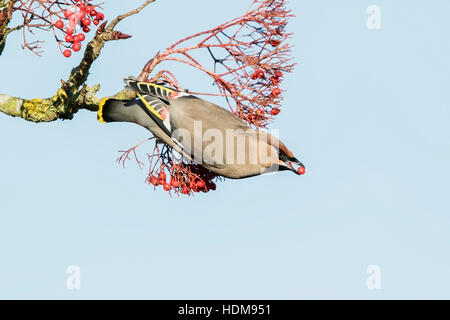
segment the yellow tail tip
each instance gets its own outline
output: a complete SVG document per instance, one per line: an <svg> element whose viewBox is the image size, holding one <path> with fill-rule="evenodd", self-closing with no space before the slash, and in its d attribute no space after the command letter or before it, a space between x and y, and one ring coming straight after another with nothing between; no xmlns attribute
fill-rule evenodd
<svg viewBox="0 0 450 320"><path fill-rule="evenodd" d="M97 118L99 122L104 123L108 123L104 120L103 115L103 109L105 102L111 98L103 98L99 104L99 108L97 114Z"/></svg>

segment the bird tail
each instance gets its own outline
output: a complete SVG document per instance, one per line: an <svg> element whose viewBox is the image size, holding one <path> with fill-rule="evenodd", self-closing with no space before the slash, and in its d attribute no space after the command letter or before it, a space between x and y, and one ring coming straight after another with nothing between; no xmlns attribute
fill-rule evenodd
<svg viewBox="0 0 450 320"><path fill-rule="evenodd" d="M112 98L105 98L100 101L97 117L99 121L103 123L118 122L130 122L135 123L146 128L154 134L158 138L163 141L187 159L192 161L190 155L184 152L182 144L171 135L170 129L168 129L166 125L151 109L154 109L149 105L148 101L142 98L127 100L123 100Z"/></svg>
<svg viewBox="0 0 450 320"><path fill-rule="evenodd" d="M139 99L122 100L113 98L106 98L102 99L99 105L99 109L97 114L97 118L101 123L120 122L132 122L146 127L156 125L168 135L171 136L169 124L164 122L164 120L145 97L139 97Z"/></svg>
<svg viewBox="0 0 450 320"><path fill-rule="evenodd" d="M117 122L136 122L136 117L134 113L136 112L136 104L134 100L122 100L110 98L105 98L101 100L99 105L99 109L97 113L97 118L100 122L104 123Z"/></svg>

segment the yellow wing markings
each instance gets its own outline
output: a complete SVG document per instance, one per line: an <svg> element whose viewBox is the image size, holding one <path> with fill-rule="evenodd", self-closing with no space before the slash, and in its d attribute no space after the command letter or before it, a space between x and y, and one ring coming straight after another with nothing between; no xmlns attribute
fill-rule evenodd
<svg viewBox="0 0 450 320"><path fill-rule="evenodd" d="M169 96L169 95L175 91L175 90L168 88L164 86L152 83L141 82L137 82L136 84L139 89L144 92L146 90L142 90L140 86L146 86L148 87L148 91L151 92L150 88L154 88L155 93L154 94L165 97ZM159 88L159 92L158 90Z"/></svg>
<svg viewBox="0 0 450 320"><path fill-rule="evenodd" d="M143 102L147 109L160 119L162 122L163 120L163 118L162 117L148 102L141 94L137 93L137 95L142 102Z"/></svg>

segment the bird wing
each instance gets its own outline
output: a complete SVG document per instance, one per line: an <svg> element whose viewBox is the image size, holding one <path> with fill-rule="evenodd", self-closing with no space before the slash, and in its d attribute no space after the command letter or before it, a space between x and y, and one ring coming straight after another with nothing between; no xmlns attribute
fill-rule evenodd
<svg viewBox="0 0 450 320"><path fill-rule="evenodd" d="M139 81L135 78L130 76L124 79L124 83L126 84L126 89L137 92L142 95L147 95L152 96L158 98L165 103L169 105L169 98L171 94L179 92L175 90L158 84Z"/></svg>
<svg viewBox="0 0 450 320"><path fill-rule="evenodd" d="M170 99L169 111L171 115L171 124L178 128L184 128L193 120L202 122L204 128L211 128L220 130L233 129L249 129L249 126L239 118L228 110L208 101L199 98L192 95L185 96L181 96L174 99Z"/></svg>
<svg viewBox="0 0 450 320"><path fill-rule="evenodd" d="M205 151L208 145L215 145L216 140L206 141L203 139L206 132L210 129L216 130L216 133L209 131L208 134L214 135L220 131L221 137L224 144L221 146L226 147L227 128L232 130L241 129L250 129L244 122L229 111L212 103L190 95L170 99L169 111L171 124L172 128L184 129L191 133L191 139L189 147L185 141L186 148L189 149L195 158L200 157L204 162L217 168L223 168L226 159L224 158L226 151L223 150L222 158L216 159ZM192 134L198 130L201 125L202 143L195 143L192 139L199 139ZM217 158L221 156L216 154Z"/></svg>
<svg viewBox="0 0 450 320"><path fill-rule="evenodd" d="M154 119L157 124L161 126L166 133L172 131L170 123L169 115L164 111L169 103L169 97L175 90L157 84L138 81L136 78L130 76L124 79L124 83L126 84L126 89L132 91L136 92L137 97L141 100L145 108L146 113Z"/></svg>
<svg viewBox="0 0 450 320"><path fill-rule="evenodd" d="M165 133L184 151L192 154L190 146L185 145L172 134L178 127L172 123L171 119L172 117L170 109L169 109L167 114L163 115L162 111L167 108L170 107L172 102L178 100L170 98L173 93L177 93L179 91L153 83L141 82L132 77L129 77L124 79L126 85L126 89L136 92L137 96L144 106L144 110ZM224 164L219 164L213 159L202 154L201 159L213 167L218 168L222 168ZM194 114L197 111L193 110ZM202 149L197 151L202 152Z"/></svg>

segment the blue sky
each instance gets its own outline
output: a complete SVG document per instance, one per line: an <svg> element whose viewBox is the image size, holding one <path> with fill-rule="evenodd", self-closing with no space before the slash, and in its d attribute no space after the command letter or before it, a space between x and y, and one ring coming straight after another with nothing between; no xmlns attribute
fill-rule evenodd
<svg viewBox="0 0 450 320"><path fill-rule="evenodd" d="M145 173L131 163L125 170L116 164L117 151L132 146L149 136L145 129L129 124L103 125L96 121L96 114L85 111L79 112L72 121L34 124L0 114L1 149L0 186L0 298L54 298L71 299L112 298L184 299L245 298L265 299L356 298L378 299L403 298L449 298L450 207L448 194L450 177L450 107L450 40L449 2L344 0L296 1L289 4L296 16L290 25L298 67L283 85L286 91L283 111L272 127L279 129L281 138L307 167L307 175L300 177L286 172L244 180L219 183L217 191L188 198L171 198L161 190L155 191L144 183ZM107 44L101 59L94 64L88 84L102 83L101 95L110 95L121 89L123 77L137 74L149 58L181 37L218 24L243 12L249 5L244 1L229 1L219 7L206 0L179 1L159 0L140 14L121 23L119 29L134 36L129 40ZM10 37L0 61L0 92L27 98L51 96L81 56L64 59L49 36L43 58L20 49L20 33ZM210 82L184 67L174 66L172 70L191 90L209 88ZM111 17L138 6L141 1L105 1L105 15ZM81 269L81 290L68 290L66 268L75 264ZM368 30L366 8L377 4L381 10L381 30ZM380 266L381 290L369 290L366 286L369 265ZM141 148L141 155L152 148L150 144Z"/></svg>

